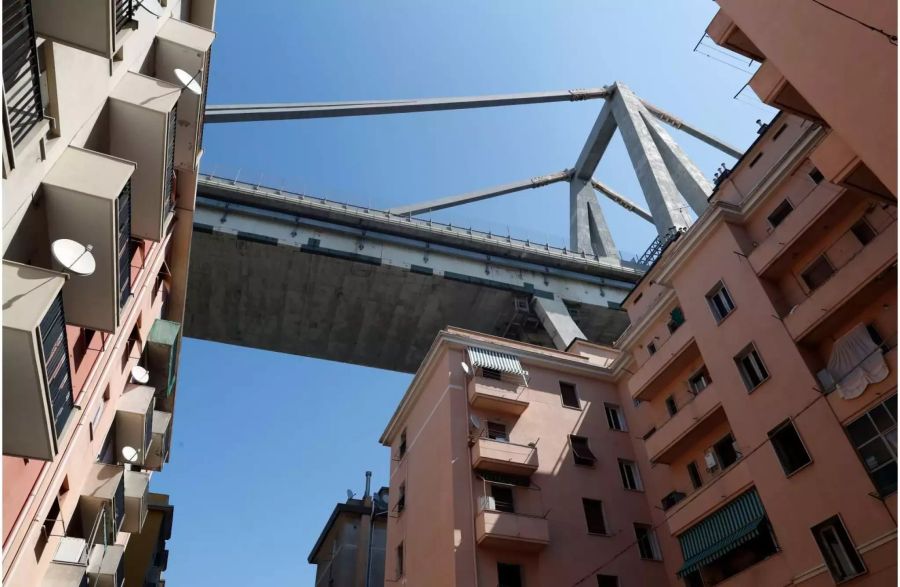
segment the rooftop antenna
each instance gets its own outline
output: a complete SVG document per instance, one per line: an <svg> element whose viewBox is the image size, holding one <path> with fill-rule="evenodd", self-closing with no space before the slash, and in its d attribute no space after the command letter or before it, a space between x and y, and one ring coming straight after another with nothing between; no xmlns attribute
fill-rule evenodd
<svg viewBox="0 0 900 587"><path fill-rule="evenodd" d="M94 257L91 252L93 248L91 244L83 245L77 241L69 239L58 239L51 244L51 251L54 258L63 268L79 276L89 276L93 274L96 268L96 262Z"/></svg>
<svg viewBox="0 0 900 587"><path fill-rule="evenodd" d="M202 94L202 89L196 78L202 72L198 69L197 73L192 76L186 71L180 68L176 68L173 70L175 75L184 88L198 96Z"/></svg>

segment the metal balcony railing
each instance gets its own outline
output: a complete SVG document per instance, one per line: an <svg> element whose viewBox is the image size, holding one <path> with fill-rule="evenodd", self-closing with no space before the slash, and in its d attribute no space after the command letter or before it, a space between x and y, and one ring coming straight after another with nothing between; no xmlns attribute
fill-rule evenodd
<svg viewBox="0 0 900 587"><path fill-rule="evenodd" d="M52 417L57 438L62 431L71 414L74 404L69 361L65 319L62 296L60 294L51 305L42 321L40 326L41 348L43 355Z"/></svg>
<svg viewBox="0 0 900 587"><path fill-rule="evenodd" d="M125 493L124 474L120 480L119 485L117 486L113 501L114 534L113 535L121 529L125 513Z"/></svg>
<svg viewBox="0 0 900 587"><path fill-rule="evenodd" d="M30 0L3 0L3 78L9 130L13 145L17 146L43 118L43 109L40 88L40 77L31 4Z"/></svg>
<svg viewBox="0 0 900 587"><path fill-rule="evenodd" d="M170 112L169 126L167 139L168 143L166 157L165 175L164 182L166 209L166 216L174 211L175 205L175 175L174 166L175 140L177 124L177 106Z"/></svg>
<svg viewBox="0 0 900 587"><path fill-rule="evenodd" d="M119 274L118 278L119 304L120 309L124 307L131 293L131 262L132 252L131 227L131 183L130 179L123 189L118 199L118 264Z"/></svg>
<svg viewBox="0 0 900 587"><path fill-rule="evenodd" d="M669 244L685 231L672 227L664 235L659 235L653 240L648 248L640 258L636 261L639 265L650 266L656 261Z"/></svg>
<svg viewBox="0 0 900 587"><path fill-rule="evenodd" d="M134 11L134 4L133 0L115 0L115 32L118 33L133 19Z"/></svg>

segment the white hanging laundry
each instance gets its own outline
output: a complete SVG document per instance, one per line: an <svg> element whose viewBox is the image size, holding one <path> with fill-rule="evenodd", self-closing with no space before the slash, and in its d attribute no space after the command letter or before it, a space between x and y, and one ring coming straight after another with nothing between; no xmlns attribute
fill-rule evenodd
<svg viewBox="0 0 900 587"><path fill-rule="evenodd" d="M836 382L836 389L843 399L849 400L860 396L869 384L876 383L884 380L889 374L889 369L879 348L872 339L864 324L859 324L835 342L828 363L827 368Z"/></svg>

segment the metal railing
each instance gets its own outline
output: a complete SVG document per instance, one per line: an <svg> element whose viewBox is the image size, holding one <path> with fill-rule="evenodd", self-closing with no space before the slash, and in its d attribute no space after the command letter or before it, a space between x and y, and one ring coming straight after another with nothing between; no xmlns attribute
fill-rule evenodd
<svg viewBox="0 0 900 587"><path fill-rule="evenodd" d="M134 12L134 4L133 0L115 0L115 33L119 33L133 18Z"/></svg>
<svg viewBox="0 0 900 587"><path fill-rule="evenodd" d="M165 216L173 212L175 207L175 182L174 159L175 143L177 124L177 105L170 113L169 125L167 138L168 146L167 144L164 184L165 193L164 197L166 209Z"/></svg>
<svg viewBox="0 0 900 587"><path fill-rule="evenodd" d="M3 77L8 126L13 146L18 146L22 141L43 118L43 110L40 87L40 77L31 4L30 0L3 0Z"/></svg>
<svg viewBox="0 0 900 587"><path fill-rule="evenodd" d="M659 235L653 240L646 251L637 259L636 263L640 265L649 266L655 262L669 244L684 232L684 230L671 227L665 234Z"/></svg>
<svg viewBox="0 0 900 587"><path fill-rule="evenodd" d="M69 361L65 317L61 293L52 303L40 325L41 347L43 355L52 419L54 423L56 437L60 435L72 412L74 403Z"/></svg>
<svg viewBox="0 0 900 587"><path fill-rule="evenodd" d="M117 228L118 238L118 268L119 272L118 281L119 306L120 310L126 305L131 293L131 264L132 250L131 227L131 180L129 180L118 197L118 224Z"/></svg>

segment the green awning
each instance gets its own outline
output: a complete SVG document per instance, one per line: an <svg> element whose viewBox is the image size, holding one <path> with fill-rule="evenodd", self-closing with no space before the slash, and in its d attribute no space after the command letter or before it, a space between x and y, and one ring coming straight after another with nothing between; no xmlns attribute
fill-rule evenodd
<svg viewBox="0 0 900 587"><path fill-rule="evenodd" d="M685 563L677 573L681 577L693 572L727 554L743 544L758 536L765 530L766 516L765 510L756 490L753 489L733 500L682 534L678 537Z"/></svg>
<svg viewBox="0 0 900 587"><path fill-rule="evenodd" d="M469 360L473 367L479 367L493 369L502 372L519 375L527 378L527 373L516 356L509 354L478 347L468 347L467 351Z"/></svg>

